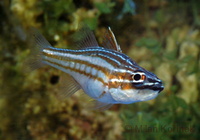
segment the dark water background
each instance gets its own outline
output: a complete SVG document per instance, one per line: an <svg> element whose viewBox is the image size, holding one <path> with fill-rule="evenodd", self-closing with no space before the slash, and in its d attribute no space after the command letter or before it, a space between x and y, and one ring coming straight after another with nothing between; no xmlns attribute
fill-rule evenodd
<svg viewBox="0 0 200 140"><path fill-rule="evenodd" d="M53 140L82 139L86 140L119 139L189 139L191 140L200 138L200 51L200 1L196 0L187 1L183 0L152 0L151 2L146 0L116 0L118 1L104 0L85 1L77 0L62 0L58 1L54 0L2 0L0 3L0 140ZM115 34L122 50L144 68L155 73L164 82L165 88L156 99L149 101L126 105L115 105L107 111L92 111L85 107L81 95L77 94L64 100L58 99L59 87L59 81L63 73L50 67L46 67L27 73L24 72L23 62L29 58L30 49L33 45L28 38L29 34L29 28L34 27L41 31L53 46L60 48L69 48L74 49L74 44L70 37L76 32L78 26L83 23L94 29L98 42L102 41L106 29L109 25Z"/></svg>

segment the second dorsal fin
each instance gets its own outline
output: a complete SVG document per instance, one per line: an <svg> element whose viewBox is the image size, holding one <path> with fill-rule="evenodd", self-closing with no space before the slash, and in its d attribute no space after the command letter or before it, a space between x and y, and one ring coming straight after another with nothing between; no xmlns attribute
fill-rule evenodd
<svg viewBox="0 0 200 140"><path fill-rule="evenodd" d="M103 43L103 47L110 49L117 50L115 51L121 52L122 52L122 51L119 44L117 42L115 36L110 27L108 27L108 29L104 37Z"/></svg>
<svg viewBox="0 0 200 140"><path fill-rule="evenodd" d="M92 47L99 47L98 43L95 37L93 32L88 28L90 27L85 26L82 28L76 33L75 34L74 39L75 37L76 43L79 49L82 49Z"/></svg>

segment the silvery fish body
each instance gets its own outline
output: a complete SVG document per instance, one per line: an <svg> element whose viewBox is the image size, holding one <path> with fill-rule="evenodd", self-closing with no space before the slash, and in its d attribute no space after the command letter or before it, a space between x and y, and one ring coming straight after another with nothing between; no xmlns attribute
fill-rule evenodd
<svg viewBox="0 0 200 140"><path fill-rule="evenodd" d="M103 47L99 46L92 32L88 31L84 32L84 38L79 42L79 46L81 46L81 49L77 50L61 49L52 47L46 39L42 35L37 32L34 33L34 37L38 47L39 47L39 51L36 59L34 65L31 67L38 67L42 65L42 64L46 64L63 71L69 75L68 79L68 83L66 85L68 89L65 95L70 95L81 89L89 96L96 101L96 108L102 108L106 109L114 104L129 104L131 103L149 100L155 98L159 93L164 88L161 80L157 76L141 67L134 62L131 58L124 54L122 52L117 42L113 33L109 27L107 34L106 32L103 43Z"/></svg>

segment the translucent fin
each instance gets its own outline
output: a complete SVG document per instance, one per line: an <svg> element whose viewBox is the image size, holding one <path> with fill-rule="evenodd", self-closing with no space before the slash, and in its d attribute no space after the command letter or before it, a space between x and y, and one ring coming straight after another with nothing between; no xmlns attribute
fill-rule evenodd
<svg viewBox="0 0 200 140"><path fill-rule="evenodd" d="M40 54L38 54L37 57L34 57L34 55L32 55L26 60L25 61L23 64L23 71L26 73L30 72L34 70L42 67L46 65L42 62L42 60Z"/></svg>
<svg viewBox="0 0 200 140"><path fill-rule="evenodd" d="M31 28L31 32L33 37L33 41L35 42L36 46L40 48L41 49L47 48L51 48L52 46L51 45L46 39L37 29L33 28Z"/></svg>
<svg viewBox="0 0 200 140"><path fill-rule="evenodd" d="M61 88L60 86L61 90L59 96L61 98L65 98L70 96L75 93L82 88L80 86L74 79L74 78L69 75L66 75L66 73L63 77L62 76L60 81L61 83Z"/></svg>
<svg viewBox="0 0 200 140"><path fill-rule="evenodd" d="M83 93L81 96L81 99L87 104L85 106L90 109L93 110L98 110L103 111L109 109L113 104L106 103L100 102L94 99L87 95L88 94Z"/></svg>
<svg viewBox="0 0 200 140"><path fill-rule="evenodd" d="M75 34L73 37L76 41L76 43L79 49L82 49L92 47L97 47L99 46L97 41L95 37L93 32L88 28L90 27L85 26L82 28L76 33Z"/></svg>
<svg viewBox="0 0 200 140"><path fill-rule="evenodd" d="M110 27L108 27L108 29L104 37L103 43L103 47L110 49L117 50L115 51L121 52L122 52L122 51L119 44L117 42L115 36Z"/></svg>
<svg viewBox="0 0 200 140"><path fill-rule="evenodd" d="M103 111L109 109L113 104L106 103L100 102L96 100L94 100L93 102L92 100L91 106L92 104L91 109L93 109Z"/></svg>
<svg viewBox="0 0 200 140"><path fill-rule="evenodd" d="M30 30L31 33L30 38L30 47L31 53L28 59L28 60L25 61L24 64L23 68L25 72L29 72L36 69L41 67L45 65L42 61L42 51L44 48L48 48L52 47L48 41L44 38L42 34L38 33L40 32L36 30L38 29L32 28Z"/></svg>

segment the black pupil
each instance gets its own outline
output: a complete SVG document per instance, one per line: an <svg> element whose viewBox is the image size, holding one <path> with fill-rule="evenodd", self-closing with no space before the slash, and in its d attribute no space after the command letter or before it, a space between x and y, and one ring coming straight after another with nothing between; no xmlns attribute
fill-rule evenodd
<svg viewBox="0 0 200 140"><path fill-rule="evenodd" d="M136 80L137 81L141 79L141 75L140 74L136 74L135 76L134 74L134 80Z"/></svg>

